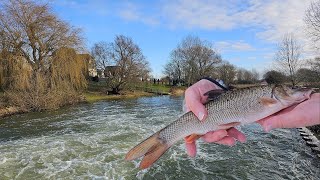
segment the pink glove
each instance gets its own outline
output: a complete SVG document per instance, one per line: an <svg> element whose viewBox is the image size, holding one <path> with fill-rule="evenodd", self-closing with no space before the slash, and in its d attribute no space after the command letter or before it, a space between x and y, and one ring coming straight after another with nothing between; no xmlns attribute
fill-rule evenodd
<svg viewBox="0 0 320 180"><path fill-rule="evenodd" d="M203 104L206 102L208 97L203 95L208 91L216 89L221 89L209 80L204 79L199 81L190 87L186 90L185 95L186 110L191 111L197 116L199 120L203 121L207 118L208 112ZM241 143L246 141L245 135L234 128L226 130L222 130L212 131L205 134L202 138L205 142L222 144L231 146L235 144L237 138ZM196 154L196 146L195 142L190 142L185 141L186 149L189 156L194 157Z"/></svg>
<svg viewBox="0 0 320 180"><path fill-rule="evenodd" d="M283 110L276 114L258 121L258 122L264 129L267 132L275 128L295 128L320 124L320 93L314 93L316 94L312 94L310 99L297 105Z"/></svg>

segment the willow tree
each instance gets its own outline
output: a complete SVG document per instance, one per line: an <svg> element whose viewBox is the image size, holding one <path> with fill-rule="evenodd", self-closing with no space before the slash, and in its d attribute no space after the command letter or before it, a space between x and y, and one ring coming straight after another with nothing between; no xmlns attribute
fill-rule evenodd
<svg viewBox="0 0 320 180"><path fill-rule="evenodd" d="M0 32L6 37L1 43L5 44L7 49L11 51L14 54L23 56L34 72L45 71L49 59L53 52L62 47L78 47L81 45L80 30L72 27L67 23L59 19L51 10L48 4L41 4L36 1L30 0L10 0L0 3Z"/></svg>
<svg viewBox="0 0 320 180"><path fill-rule="evenodd" d="M84 86L82 81L84 81L81 75L75 74L78 68L72 69L71 65L77 65L81 66L80 60L76 63L69 58L69 51L63 52L65 55L59 55L59 65L56 64L57 60L55 54L62 48L68 48L79 49L82 45L80 30L72 27L67 23L59 19L52 11L48 4L44 4L34 0L7 0L0 2L0 48L1 52L6 52L1 57L0 63L2 72L0 72L2 78L1 83L5 82L8 96L12 103L33 110L41 110L59 106L78 98L73 98L70 93L78 90ZM57 81L53 71L62 73L59 77L65 81ZM66 71L70 71L69 78L62 78ZM51 86L51 82L55 82L55 86ZM6 82L9 78L9 87ZM28 102L21 101L27 99Z"/></svg>
<svg viewBox="0 0 320 180"><path fill-rule="evenodd" d="M29 79L31 78L32 70L25 62L24 58L21 56L17 56L5 50L3 50L0 54L0 81L1 89L13 89L13 88L17 90L27 89L31 87L31 85Z"/></svg>
<svg viewBox="0 0 320 180"><path fill-rule="evenodd" d="M81 55L77 54L75 50L71 48L61 48L54 53L53 56L52 60L50 64L50 74L49 78L50 82L50 86L53 88L61 88L59 84L65 83L70 84L68 85L72 87L76 90L81 90L85 88L86 88L87 84L86 77L88 70L88 62L89 64L88 58L90 58L85 56L87 55Z"/></svg>

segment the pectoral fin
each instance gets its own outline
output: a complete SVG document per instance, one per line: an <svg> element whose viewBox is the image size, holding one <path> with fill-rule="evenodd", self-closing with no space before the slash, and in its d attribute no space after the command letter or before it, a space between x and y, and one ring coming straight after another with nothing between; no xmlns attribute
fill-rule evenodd
<svg viewBox="0 0 320 180"><path fill-rule="evenodd" d="M190 144L197 140L198 139L202 136L204 135L194 134L192 134L186 137L185 138L185 142Z"/></svg>
<svg viewBox="0 0 320 180"><path fill-rule="evenodd" d="M269 97L261 97L260 99L260 103L261 103L265 106L271 106L277 103L277 100L274 99Z"/></svg>

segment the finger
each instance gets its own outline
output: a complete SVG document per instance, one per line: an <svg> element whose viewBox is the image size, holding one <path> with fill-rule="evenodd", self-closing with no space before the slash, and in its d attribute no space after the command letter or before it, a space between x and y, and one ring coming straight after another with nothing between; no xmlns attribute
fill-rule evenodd
<svg viewBox="0 0 320 180"><path fill-rule="evenodd" d="M191 143L189 143L185 142L187 153L190 157L195 157L196 155L196 146L195 141Z"/></svg>
<svg viewBox="0 0 320 180"><path fill-rule="evenodd" d="M212 131L205 134L202 138L205 142L210 142L208 143L216 142L222 139L229 134L227 132L226 130L218 130L216 131Z"/></svg>
<svg viewBox="0 0 320 180"><path fill-rule="evenodd" d="M239 131L235 128L229 128L231 129L227 130L228 134L228 136L230 136L236 139L242 143L246 142L246 137L243 133Z"/></svg>
<svg viewBox="0 0 320 180"><path fill-rule="evenodd" d="M231 146L235 145L236 141L233 137L227 136L225 137L220 140L214 143L225 145L230 146Z"/></svg>

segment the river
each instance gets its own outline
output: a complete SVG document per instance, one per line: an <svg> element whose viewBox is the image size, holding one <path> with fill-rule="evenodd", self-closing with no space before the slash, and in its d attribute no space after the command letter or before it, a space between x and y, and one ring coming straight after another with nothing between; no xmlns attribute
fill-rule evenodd
<svg viewBox="0 0 320 180"><path fill-rule="evenodd" d="M132 179L262 179L320 179L320 161L311 151L300 137L297 130L275 130L270 133L263 132L257 123L239 128L247 135L247 143L238 143L234 147L198 142L198 153L196 158L189 158L186 154L182 141L170 148L150 169L139 171L137 161L128 162L123 159L128 150L142 140L174 120L182 113L181 109L182 97L159 96L157 97L146 97L128 100L103 101L90 104L82 104L50 112L22 114L1 119L0 124L0 179Z"/></svg>

